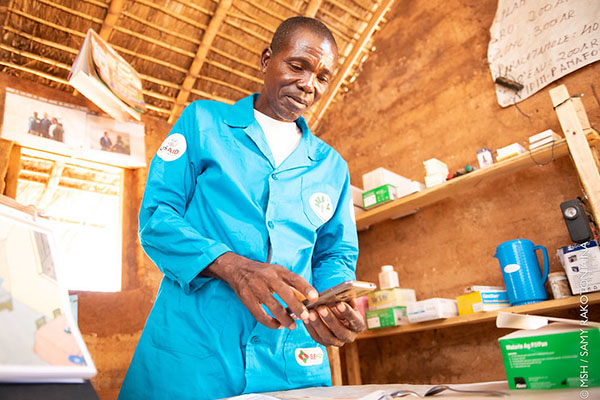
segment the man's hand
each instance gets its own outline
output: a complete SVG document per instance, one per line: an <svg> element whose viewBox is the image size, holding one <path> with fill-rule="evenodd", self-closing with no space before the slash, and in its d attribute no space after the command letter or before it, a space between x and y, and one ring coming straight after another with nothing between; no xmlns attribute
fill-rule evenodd
<svg viewBox="0 0 600 400"><path fill-rule="evenodd" d="M310 310L309 321L305 325L312 338L319 343L325 346L342 346L346 343L350 343L354 341L358 333L362 332L366 327L365 323L361 315L356 308L356 304L353 299L350 303L342 302L338 303L334 306L320 306L315 310Z"/></svg>
<svg viewBox="0 0 600 400"><path fill-rule="evenodd" d="M277 294L287 305L292 312L307 324L309 320L309 312L299 298L298 293L312 302L318 298L318 293L308 282L299 275L292 272L280 265L257 262L236 254L229 252L219 257L211 264L203 270L202 275L219 278L227 282L257 321L269 328L276 329L284 327L291 329L296 328L296 323L282 305L272 295ZM270 317L262 306L263 303L275 318Z"/></svg>

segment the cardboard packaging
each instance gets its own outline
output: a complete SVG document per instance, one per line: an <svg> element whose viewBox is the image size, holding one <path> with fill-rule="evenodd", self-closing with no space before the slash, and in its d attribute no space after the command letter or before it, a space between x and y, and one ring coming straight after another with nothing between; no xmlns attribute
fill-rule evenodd
<svg viewBox="0 0 600 400"><path fill-rule="evenodd" d="M493 158L491 153L489 149L485 148L483 148L477 151L477 157L480 168L484 168L493 165Z"/></svg>
<svg viewBox="0 0 600 400"><path fill-rule="evenodd" d="M362 175L364 189L367 191L389 184L398 187L402 187L405 185L410 185L412 181L411 180L393 172L381 167Z"/></svg>
<svg viewBox="0 0 600 400"><path fill-rule="evenodd" d="M470 293L456 297L459 315L466 315L479 312L492 311L503 308L510 307L510 304L507 293L504 287L484 286L474 286L466 290Z"/></svg>
<svg viewBox="0 0 600 400"><path fill-rule="evenodd" d="M350 185L351 189L353 203L354 205L359 207L363 207L363 199L362 194L365 192L362 189L353 185Z"/></svg>
<svg viewBox="0 0 600 400"><path fill-rule="evenodd" d="M572 323L555 323L536 329L523 329L499 338L501 351L508 383L510 389L523 389L542 390L566 388L581 388L583 383L587 387L600 386L600 328L581 325L579 320Z"/></svg>
<svg viewBox="0 0 600 400"><path fill-rule="evenodd" d="M396 199L396 187L390 184L387 184L371 190L366 191L362 194L363 198L363 207L366 209L388 202Z"/></svg>
<svg viewBox="0 0 600 400"><path fill-rule="evenodd" d="M400 307L395 307L376 310L367 310L366 315L367 329L374 329L397 326L409 324L407 317L407 307L399 306Z"/></svg>
<svg viewBox="0 0 600 400"><path fill-rule="evenodd" d="M526 149L520 144L515 142L516 143L497 149L497 155L496 160L501 161L509 158L526 152Z"/></svg>
<svg viewBox="0 0 600 400"><path fill-rule="evenodd" d="M455 299L434 298L407 304L407 312L408 320L412 323L452 317L458 315L457 303Z"/></svg>
<svg viewBox="0 0 600 400"><path fill-rule="evenodd" d="M549 129L535 135L529 137L529 151L549 143L552 143L561 139L561 137L551 129Z"/></svg>
<svg viewBox="0 0 600 400"><path fill-rule="evenodd" d="M572 245L564 247L558 250L557 255L562 264L568 279L573 294L579 294L600 291L600 249L597 241L593 240L579 245Z"/></svg>
<svg viewBox="0 0 600 400"><path fill-rule="evenodd" d="M396 288L389 288L391 289L379 290L369 293L368 298L368 310L376 310L394 307L402 306L406 307L410 303L416 302L416 297L414 289Z"/></svg>

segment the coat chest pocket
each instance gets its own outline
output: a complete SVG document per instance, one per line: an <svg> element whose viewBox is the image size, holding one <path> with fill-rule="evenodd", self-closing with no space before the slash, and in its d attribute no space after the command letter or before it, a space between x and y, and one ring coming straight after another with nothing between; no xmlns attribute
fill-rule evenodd
<svg viewBox="0 0 600 400"><path fill-rule="evenodd" d="M309 180L303 176L301 186L303 212L312 225L316 228L320 227L332 217L337 207L338 194L331 185L323 182L317 182Z"/></svg>

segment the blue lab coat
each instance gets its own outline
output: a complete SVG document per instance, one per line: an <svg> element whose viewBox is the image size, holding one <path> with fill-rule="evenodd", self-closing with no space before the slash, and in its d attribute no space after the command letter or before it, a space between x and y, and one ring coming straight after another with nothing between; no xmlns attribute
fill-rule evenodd
<svg viewBox="0 0 600 400"><path fill-rule="evenodd" d="M266 328L255 320L226 282L198 274L218 257L228 251L262 262L267 262L271 246L270 263L281 265L300 275L320 291L355 277L354 271L358 253L357 238L347 164L338 153L310 132L303 118L296 121L302 132L302 138L293 153L276 168L262 129L254 118L253 109L256 94L231 105L210 101L196 101L186 108L159 149L151 164L139 217L140 241L146 253L164 274L156 299L140 339L120 393L120 399L213 399L245 393L330 385L330 373L326 350L312 339L300 320L295 330Z"/></svg>

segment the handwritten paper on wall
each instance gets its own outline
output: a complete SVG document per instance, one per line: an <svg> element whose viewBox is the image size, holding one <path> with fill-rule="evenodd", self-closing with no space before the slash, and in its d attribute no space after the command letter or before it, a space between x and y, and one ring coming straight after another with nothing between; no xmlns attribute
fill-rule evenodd
<svg viewBox="0 0 600 400"><path fill-rule="evenodd" d="M493 79L503 77L522 84L523 88L519 92L496 84L497 101L502 107L506 107L529 97L552 82L580 68L600 59L600 1L596 0L499 0L496 15L490 30L491 38L488 50L488 59Z"/></svg>

